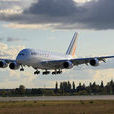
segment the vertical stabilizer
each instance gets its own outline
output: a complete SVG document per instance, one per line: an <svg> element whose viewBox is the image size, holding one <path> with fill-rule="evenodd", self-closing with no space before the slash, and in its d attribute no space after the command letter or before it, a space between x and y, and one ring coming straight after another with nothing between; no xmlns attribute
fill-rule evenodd
<svg viewBox="0 0 114 114"><path fill-rule="evenodd" d="M72 39L68 48L66 52L66 56L67 55L75 56L76 48L76 43L78 35L78 33L75 33Z"/></svg>

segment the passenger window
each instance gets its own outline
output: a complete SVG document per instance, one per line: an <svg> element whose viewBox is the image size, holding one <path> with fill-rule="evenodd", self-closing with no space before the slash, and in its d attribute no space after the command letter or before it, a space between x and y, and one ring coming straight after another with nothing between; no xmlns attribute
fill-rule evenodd
<svg viewBox="0 0 114 114"><path fill-rule="evenodd" d="M37 55L37 53L33 52L32 51L31 55Z"/></svg>

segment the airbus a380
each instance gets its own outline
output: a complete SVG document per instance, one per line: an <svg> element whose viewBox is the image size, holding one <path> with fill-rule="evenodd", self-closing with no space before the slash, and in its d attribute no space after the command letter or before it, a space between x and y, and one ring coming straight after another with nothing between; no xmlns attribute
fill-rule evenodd
<svg viewBox="0 0 114 114"><path fill-rule="evenodd" d="M65 54L61 54L49 52L40 50L32 49L24 49L20 51L16 58L16 60L4 59L0 59L0 68L5 68L9 66L10 69L12 70L16 70L20 69L20 71L24 71L24 66L33 67L35 70L34 74L40 74L40 71L38 70L43 70L45 71L41 74L45 75L50 74L50 71L52 71L52 74L61 74L63 69L70 69L74 67L82 64L86 64L86 65L90 64L92 66L98 66L100 61L105 62L106 62L105 59L112 58L114 58L114 56L107 56L99 57L81 58L75 58L76 44L77 39L78 37L78 33L75 33L66 52Z"/></svg>

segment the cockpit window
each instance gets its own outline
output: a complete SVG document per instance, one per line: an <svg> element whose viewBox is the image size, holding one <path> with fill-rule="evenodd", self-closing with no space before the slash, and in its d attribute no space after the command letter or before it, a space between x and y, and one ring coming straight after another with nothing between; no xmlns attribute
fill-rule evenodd
<svg viewBox="0 0 114 114"><path fill-rule="evenodd" d="M22 56L26 55L23 53L18 54L21 56Z"/></svg>

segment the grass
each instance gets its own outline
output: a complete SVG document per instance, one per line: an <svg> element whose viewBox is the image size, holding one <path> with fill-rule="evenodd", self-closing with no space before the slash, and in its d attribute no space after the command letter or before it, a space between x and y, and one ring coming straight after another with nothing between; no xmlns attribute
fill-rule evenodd
<svg viewBox="0 0 114 114"><path fill-rule="evenodd" d="M92 101L25 101L19 102L15 101L9 102L0 102L0 114L114 114L114 101L94 101L90 100Z"/></svg>

